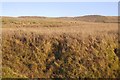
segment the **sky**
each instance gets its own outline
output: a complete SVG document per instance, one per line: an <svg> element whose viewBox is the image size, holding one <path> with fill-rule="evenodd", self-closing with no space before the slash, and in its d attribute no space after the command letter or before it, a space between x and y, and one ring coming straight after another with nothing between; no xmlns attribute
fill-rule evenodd
<svg viewBox="0 0 120 80"><path fill-rule="evenodd" d="M2 5L2 14L0 15L5 16L38 16L55 17L66 17L71 16L69 17L75 16L92 15L96 15L113 16L117 16L118 14L118 3L116 2L3 2Z"/></svg>

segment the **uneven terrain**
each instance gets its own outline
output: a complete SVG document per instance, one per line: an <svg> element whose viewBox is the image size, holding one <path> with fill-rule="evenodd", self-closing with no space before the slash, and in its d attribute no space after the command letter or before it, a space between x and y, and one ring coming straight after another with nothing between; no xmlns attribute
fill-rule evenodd
<svg viewBox="0 0 120 80"><path fill-rule="evenodd" d="M47 17L38 17L34 16L32 17L28 16L14 17L2 17L2 74L3 78L56 78L109 78L119 78L120 76L120 56L118 48L119 44L118 43L118 21L117 17L113 16L105 16L91 15L93 16L88 15L90 16L76 17L61 17L57 18Z"/></svg>

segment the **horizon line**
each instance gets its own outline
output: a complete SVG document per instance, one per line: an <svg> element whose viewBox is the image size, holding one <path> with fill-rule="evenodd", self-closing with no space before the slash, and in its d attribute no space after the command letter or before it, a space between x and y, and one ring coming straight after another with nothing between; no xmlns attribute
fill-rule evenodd
<svg viewBox="0 0 120 80"><path fill-rule="evenodd" d="M9 16L5 15L0 16L2 17L54 17L52 18L56 17L54 18L59 17L76 17L89 16L115 16L116 17L120 15L93 15L95 14L91 15L92 14L88 15L84 15L74 16L41 16L43 15L40 16L36 15L38 16L34 15L25 15L15 16L11 16L7 15Z"/></svg>

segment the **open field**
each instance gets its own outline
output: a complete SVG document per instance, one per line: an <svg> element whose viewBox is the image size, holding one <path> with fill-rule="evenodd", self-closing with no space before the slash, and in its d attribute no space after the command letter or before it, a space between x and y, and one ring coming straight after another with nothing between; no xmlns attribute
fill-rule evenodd
<svg viewBox="0 0 120 80"><path fill-rule="evenodd" d="M72 17L46 18L48 17L27 17L29 16L21 17L3 17L2 20L2 71L3 78L18 78L16 77L25 78L63 78L67 77L74 78L86 78L84 77L91 78L116 78L120 77L120 56L118 50L118 24L117 17L103 16L98 16L94 16Z"/></svg>

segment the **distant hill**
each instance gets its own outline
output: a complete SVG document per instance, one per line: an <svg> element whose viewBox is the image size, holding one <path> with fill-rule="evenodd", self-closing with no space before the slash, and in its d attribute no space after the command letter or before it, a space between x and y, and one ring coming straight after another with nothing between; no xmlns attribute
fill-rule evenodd
<svg viewBox="0 0 120 80"><path fill-rule="evenodd" d="M40 16L20 16L17 18L46 18L48 17Z"/></svg>
<svg viewBox="0 0 120 80"><path fill-rule="evenodd" d="M117 23L118 21L118 17L116 16L109 16L95 15L84 15L86 16L82 16L72 17L58 17L58 19L62 19L73 20L79 21L92 22L96 22L109 23Z"/></svg>
<svg viewBox="0 0 120 80"><path fill-rule="evenodd" d="M102 22L106 23L111 22L109 23L114 23L118 22L118 20L117 16L108 16L94 15L85 15L87 16L74 17L73 19L82 21L91 22Z"/></svg>
<svg viewBox="0 0 120 80"><path fill-rule="evenodd" d="M95 15L87 15L83 16L71 17L51 17L37 16L20 16L16 18L31 18L33 19L33 18L37 19L35 18L40 19L49 19L47 18L57 19L70 20L79 21L92 22L96 22L109 23L118 23L118 17L116 16L109 16ZM16 17L5 17L4 15L4 18L14 18ZM119 22L120 22L120 21L119 20Z"/></svg>

